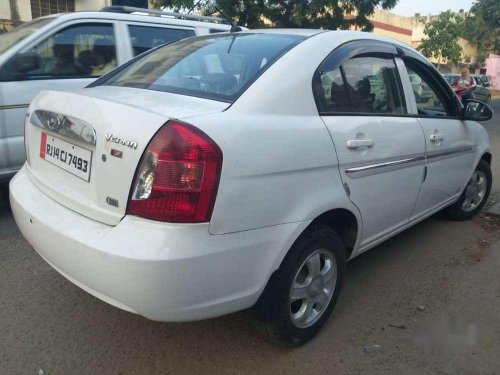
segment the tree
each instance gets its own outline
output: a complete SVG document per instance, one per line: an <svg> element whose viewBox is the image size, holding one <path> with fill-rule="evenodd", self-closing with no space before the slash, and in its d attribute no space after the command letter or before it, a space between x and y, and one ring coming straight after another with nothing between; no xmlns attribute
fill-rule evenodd
<svg viewBox="0 0 500 375"><path fill-rule="evenodd" d="M458 43L459 38L463 32L463 19L458 15L449 10L440 14L436 19L426 24L424 32L427 38L423 40L418 48L427 58L434 58L438 60L438 69L442 60L445 63L451 62L458 64L460 60L462 49Z"/></svg>
<svg viewBox="0 0 500 375"><path fill-rule="evenodd" d="M471 9L471 14L466 20L464 30L462 37L477 46L478 52L476 62L477 67L481 66L489 53L500 54L500 2L497 0L478 0L473 5Z"/></svg>
<svg viewBox="0 0 500 375"><path fill-rule="evenodd" d="M194 0L155 0L153 4L157 7L167 7L179 10L188 10L195 9L204 14L211 14L215 12L214 3L226 15L239 25L255 28L264 26L264 18L278 27L320 28L331 29L348 29L352 26L356 26L365 31L371 31L373 26L367 17L372 14L377 6L386 9L391 9L397 4L398 0L219 0L215 1L205 0L198 1ZM349 18L345 15L355 15Z"/></svg>

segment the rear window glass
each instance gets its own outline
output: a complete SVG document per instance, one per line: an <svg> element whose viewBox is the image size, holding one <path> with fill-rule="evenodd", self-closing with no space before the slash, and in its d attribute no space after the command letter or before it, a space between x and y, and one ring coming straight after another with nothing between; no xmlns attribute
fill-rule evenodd
<svg viewBox="0 0 500 375"><path fill-rule="evenodd" d="M300 36L272 34L248 34L221 34L187 39L161 48L145 56L121 71L113 75L101 84L108 85L138 88L161 91L225 101L232 102L266 69L282 55L304 39Z"/></svg>

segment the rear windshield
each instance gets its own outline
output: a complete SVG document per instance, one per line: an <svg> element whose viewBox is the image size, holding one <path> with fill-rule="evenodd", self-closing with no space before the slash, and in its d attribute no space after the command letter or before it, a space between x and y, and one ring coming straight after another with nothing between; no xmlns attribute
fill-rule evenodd
<svg viewBox="0 0 500 375"><path fill-rule="evenodd" d="M187 39L162 47L140 59L116 74L112 74L109 78L101 84L108 85L147 89L233 102L259 75L288 50L302 41L304 37L292 35L270 34L219 34Z"/></svg>
<svg viewBox="0 0 500 375"><path fill-rule="evenodd" d="M0 54L4 52L12 46L35 32L50 22L54 20L54 17L48 17L34 20L21 25L6 33L0 35Z"/></svg>

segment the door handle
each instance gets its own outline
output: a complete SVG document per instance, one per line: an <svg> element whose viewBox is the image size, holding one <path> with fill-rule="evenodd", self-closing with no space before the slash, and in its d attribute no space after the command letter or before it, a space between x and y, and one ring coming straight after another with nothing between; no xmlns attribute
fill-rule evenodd
<svg viewBox="0 0 500 375"><path fill-rule="evenodd" d="M437 133L439 134L431 134L430 137L430 141L433 142L439 142L445 139L444 135Z"/></svg>
<svg viewBox="0 0 500 375"><path fill-rule="evenodd" d="M347 140L346 145L347 148L350 149L357 149L363 147L371 147L374 145L374 141L373 140L361 139L357 139L353 140Z"/></svg>

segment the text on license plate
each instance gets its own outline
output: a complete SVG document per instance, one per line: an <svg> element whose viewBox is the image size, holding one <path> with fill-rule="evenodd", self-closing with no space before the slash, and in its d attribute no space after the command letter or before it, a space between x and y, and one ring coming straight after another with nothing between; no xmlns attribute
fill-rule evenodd
<svg viewBox="0 0 500 375"><path fill-rule="evenodd" d="M41 134L40 157L78 177L88 182L90 179L90 174L92 155L92 151L70 143L43 132Z"/></svg>

